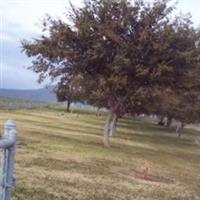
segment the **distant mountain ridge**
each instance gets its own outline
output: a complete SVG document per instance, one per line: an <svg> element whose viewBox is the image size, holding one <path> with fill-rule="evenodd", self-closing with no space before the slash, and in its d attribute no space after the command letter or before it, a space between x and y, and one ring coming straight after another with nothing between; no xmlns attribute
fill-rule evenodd
<svg viewBox="0 0 200 200"><path fill-rule="evenodd" d="M28 90L18 89L0 89L0 97L7 97L15 99L29 100L32 101L42 101L46 102L53 103L57 102L56 95L53 91L53 87L49 87L51 88L32 89Z"/></svg>

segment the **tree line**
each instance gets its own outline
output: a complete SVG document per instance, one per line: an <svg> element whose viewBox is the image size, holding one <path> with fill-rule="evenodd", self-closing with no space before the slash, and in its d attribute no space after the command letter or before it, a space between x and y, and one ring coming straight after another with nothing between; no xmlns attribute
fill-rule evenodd
<svg viewBox="0 0 200 200"><path fill-rule="evenodd" d="M152 3L147 3L142 0L137 1L121 0L90 0L85 2L83 8L77 8L71 5L71 9L66 12L68 18L68 22L58 19L54 19L48 16L43 23L43 34L39 37L31 41L26 40L22 41L22 49L28 56L33 58L32 65L28 68L39 74L39 82L42 82L45 78L49 77L57 83L57 93L58 99L62 101L67 100L69 103L76 100L82 101L94 106L107 108L108 112L107 120L105 124L103 142L105 146L109 146L109 138L115 131L118 119L127 114L133 115L144 114L154 114L162 118L167 117L169 124L171 119L177 119L184 123L190 123L199 120L200 116L200 42L200 30L193 27L190 17L182 15L174 16L173 13L175 7L169 5L167 0L156 0Z"/></svg>

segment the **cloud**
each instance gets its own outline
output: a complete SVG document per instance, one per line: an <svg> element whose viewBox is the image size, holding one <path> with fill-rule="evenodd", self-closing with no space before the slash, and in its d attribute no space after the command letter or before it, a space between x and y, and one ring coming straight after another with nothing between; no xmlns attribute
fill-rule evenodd
<svg viewBox="0 0 200 200"><path fill-rule="evenodd" d="M5 0L2 7L3 17L3 22L5 22L5 25L9 23L13 23L19 25L20 25L20 30L25 31L32 33L40 33L41 31L41 22L42 20L45 16L47 14L52 15L50 16L59 18L63 19L66 18L65 15L67 8L69 8L69 1L65 0ZM73 0L72 3L78 6L80 6L82 1L80 0Z"/></svg>
<svg viewBox="0 0 200 200"><path fill-rule="evenodd" d="M11 88L21 89L21 88L25 89L34 88L38 88L37 77L35 74L31 73L27 73L27 70L22 68L17 68L14 66L4 65L2 69L1 83L1 87L4 88L10 89ZM14 86L16 87L13 87Z"/></svg>
<svg viewBox="0 0 200 200"><path fill-rule="evenodd" d="M200 5L200 1L196 0L189 0L191 1L185 0L179 0L177 6L177 12L180 13L180 12L184 14L190 13L192 18L191 19L195 26L200 26L200 16L199 11Z"/></svg>
<svg viewBox="0 0 200 200"><path fill-rule="evenodd" d="M3 0L1 3L0 13L1 17L1 24L0 28L1 32L1 68L0 72L1 82L0 86L4 88L19 88L23 89L27 88L36 88L40 87L37 82L37 75L30 71L25 68L30 65L30 61L25 55L21 53L20 42L23 39L27 39L29 40L34 37L35 39L41 32L41 22L47 13L53 17L61 18L64 19L65 17L64 13L69 6L69 2L65 0L26 0ZM72 2L80 6L80 0Z"/></svg>
<svg viewBox="0 0 200 200"><path fill-rule="evenodd" d="M23 38L29 40L32 38L37 38L37 36L41 34L41 22L47 13L54 18L61 18L62 20L66 20L66 12L69 7L69 0L1 0L0 10L1 22L0 26L1 36L1 68L1 72L2 82L1 86L5 88L33 88L40 87L37 83L37 77L34 73L30 71L25 69L25 67L29 66L31 60L21 53L20 42ZM199 17L199 13L200 1L196 0L179 0L177 12L181 10L185 13L190 11L192 15L192 20L194 21L196 26L200 24ZM83 0L70 0L76 6L82 6Z"/></svg>

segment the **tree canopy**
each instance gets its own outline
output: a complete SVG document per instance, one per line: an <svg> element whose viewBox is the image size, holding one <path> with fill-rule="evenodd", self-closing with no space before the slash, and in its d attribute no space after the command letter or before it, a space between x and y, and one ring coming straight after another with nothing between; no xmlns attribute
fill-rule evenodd
<svg viewBox="0 0 200 200"><path fill-rule="evenodd" d="M113 120L127 113L149 113L158 111L158 104L162 105L163 111L170 103L171 99L163 99L163 93L170 94L177 99L180 95L194 87L199 91L199 85L191 78L191 74L195 71L199 71L199 38L199 34L197 30L193 28L189 18L181 16L174 18L172 17L173 7L169 7L166 0L156 0L151 5L142 1L114 0L91 0L85 2L84 7L80 8L75 8L72 4L71 11L67 13L69 17L69 23L59 20L49 18L44 21L44 31L49 34L44 34L39 38L32 41L22 41L22 48L28 56L34 58L33 63L30 69L39 74L39 81L43 81L47 76L52 78L61 80L72 87L79 88L82 94L82 98L96 106L105 106L109 111L108 119L105 126L104 135L104 145L109 146L109 141L110 129L112 129Z"/></svg>

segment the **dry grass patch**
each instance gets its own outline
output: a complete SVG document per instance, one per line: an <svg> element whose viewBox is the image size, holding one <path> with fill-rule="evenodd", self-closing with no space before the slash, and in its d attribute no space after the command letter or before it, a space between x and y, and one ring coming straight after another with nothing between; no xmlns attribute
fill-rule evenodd
<svg viewBox="0 0 200 200"><path fill-rule="evenodd" d="M198 128L189 127L185 129L184 134L180 139L172 132L159 127L151 121L138 119L126 118L120 120L116 135L111 140L112 148L104 148L102 145L102 133L105 117L104 113L101 117L96 117L94 113L81 111L78 115L74 114L69 114L61 115L61 110L45 109L43 110L36 110L2 111L0 118L1 125L3 125L4 121L11 118L16 120L19 133L17 151L17 157L15 169L16 177L17 181L13 195L13 200L99 200L187 200L200 200L200 146L193 143L195 138L200 136L200 132ZM166 184L130 178L131 173L135 170L139 170L145 161L151 163L151 167L150 174L156 176L169 177L176 181L172 184ZM118 169L123 169L121 174L112 170L117 166Z"/></svg>

